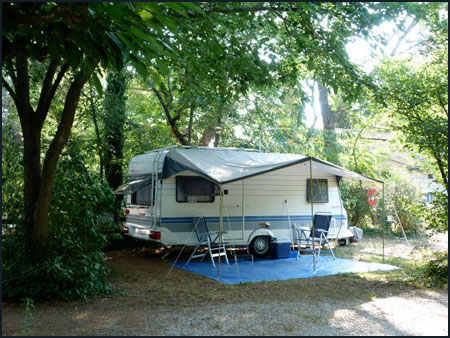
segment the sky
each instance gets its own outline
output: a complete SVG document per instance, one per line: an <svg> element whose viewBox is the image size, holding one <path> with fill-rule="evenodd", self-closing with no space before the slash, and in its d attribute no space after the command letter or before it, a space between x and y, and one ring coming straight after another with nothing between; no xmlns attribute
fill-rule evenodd
<svg viewBox="0 0 450 338"><path fill-rule="evenodd" d="M370 73L383 57L382 53L389 55L397 42L400 35L396 28L395 24L391 22L386 22L375 29L375 33L382 33L388 39L392 37L387 45L382 49L377 50L375 56L372 55L373 50L368 42L360 38L356 38L353 42L347 44L346 49L351 61L360 66L363 71L367 73ZM414 46L415 46L423 33L423 27L417 24L412 31L408 35L399 47L395 57L402 58L413 56L417 57ZM312 104L307 104L305 108L306 124L309 128L312 124L314 119L313 107ZM317 93L313 103L317 113L320 114L320 106ZM316 123L316 128L323 129L323 124L320 115ZM315 92L318 92L316 84ZM406 26L410 25L409 21Z"/></svg>

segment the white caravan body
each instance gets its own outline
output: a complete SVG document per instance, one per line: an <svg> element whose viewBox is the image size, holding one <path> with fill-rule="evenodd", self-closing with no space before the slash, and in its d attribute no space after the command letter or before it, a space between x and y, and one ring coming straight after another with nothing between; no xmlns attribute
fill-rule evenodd
<svg viewBox="0 0 450 338"><path fill-rule="evenodd" d="M173 147L140 155L131 160L129 170L129 183L118 188L117 193L126 193L127 213L125 227L128 235L139 239L155 241L164 246L182 245L194 246L198 243L194 226L199 217L204 217L209 231L219 231L220 189L223 189L223 240L235 246L247 246L256 236L266 236L278 238L290 238L293 244L295 236L293 226L311 226L312 216L318 212L326 212L332 215L328 239L347 239L354 235L348 228L347 214L341 199L338 186L339 178L346 177L364 179L368 178L325 161L300 155L251 152L242 149L187 147ZM317 201L309 202L311 196L306 192L312 175L314 181L312 194ZM220 181L225 175L231 182ZM208 184L215 188L208 190ZM316 188L318 195L313 192Z"/></svg>

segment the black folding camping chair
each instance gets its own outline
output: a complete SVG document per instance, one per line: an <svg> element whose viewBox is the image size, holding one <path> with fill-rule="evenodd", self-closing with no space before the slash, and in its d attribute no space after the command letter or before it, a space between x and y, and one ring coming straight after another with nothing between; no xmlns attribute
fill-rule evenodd
<svg viewBox="0 0 450 338"><path fill-rule="evenodd" d="M316 261L318 261L321 253L330 253L335 260L336 258L327 237L332 217L331 213L321 212L317 212L314 216L313 220L314 228L314 234L311 228L297 227L296 230L297 237L296 241L298 246L298 250L297 259L300 255L300 251L308 252L312 252L314 254ZM329 250L322 250L322 245L327 243ZM307 248L302 249L300 245L304 243L307 245ZM318 242L317 249L315 249L314 242ZM309 231L309 237L306 236L306 231Z"/></svg>
<svg viewBox="0 0 450 338"><path fill-rule="evenodd" d="M220 246L218 240L221 233L215 232L211 232L209 231L204 217L193 217L193 222L198 242L194 250L186 263L189 264L192 259L197 258L201 258L202 262L206 255L209 255L211 260L212 265L215 267L214 257L224 256L227 264L229 264L226 251L226 246L228 243L224 242L221 236ZM200 248L207 246L207 250L203 253L196 253ZM211 235L217 235L212 240Z"/></svg>

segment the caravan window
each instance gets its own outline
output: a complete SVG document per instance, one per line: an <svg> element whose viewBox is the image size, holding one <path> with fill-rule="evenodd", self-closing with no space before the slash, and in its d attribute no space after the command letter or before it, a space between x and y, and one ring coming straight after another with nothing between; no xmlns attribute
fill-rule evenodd
<svg viewBox="0 0 450 338"><path fill-rule="evenodd" d="M185 202L189 203L208 202L214 202L215 197L218 186L212 182L205 179L201 177L193 176L176 176L176 201L181 203Z"/></svg>
<svg viewBox="0 0 450 338"><path fill-rule="evenodd" d="M131 195L131 204L136 205L150 205L152 204L152 200L151 195L153 192L153 197L155 192L152 188L152 184L148 184L141 187L137 190Z"/></svg>
<svg viewBox="0 0 450 338"><path fill-rule="evenodd" d="M319 203L327 203L328 201L328 188L327 179L313 179L313 185L312 189L313 197L311 200L311 180L307 178L307 200L308 202Z"/></svg>

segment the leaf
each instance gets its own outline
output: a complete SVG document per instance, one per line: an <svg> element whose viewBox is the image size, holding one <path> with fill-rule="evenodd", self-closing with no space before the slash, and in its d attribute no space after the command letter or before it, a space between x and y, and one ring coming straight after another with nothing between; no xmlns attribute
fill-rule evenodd
<svg viewBox="0 0 450 338"><path fill-rule="evenodd" d="M148 76L148 72L146 66L140 61L136 58L134 58L132 62L136 69L140 76L141 75L145 80Z"/></svg>
<svg viewBox="0 0 450 338"><path fill-rule="evenodd" d="M106 32L106 33L117 46L122 50L124 47L123 43L121 42L115 33L111 32Z"/></svg>
<svg viewBox="0 0 450 338"><path fill-rule="evenodd" d="M159 59L157 59L156 62L159 67L159 72L163 75L168 75L170 72L168 65L163 61Z"/></svg>
<svg viewBox="0 0 450 338"><path fill-rule="evenodd" d="M92 77L92 80L95 87L97 91L100 95L103 95L103 88L101 82L96 73L94 73Z"/></svg>

